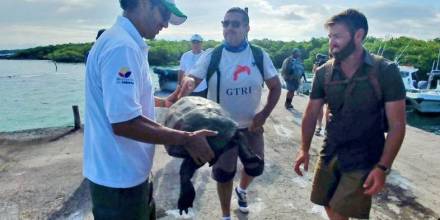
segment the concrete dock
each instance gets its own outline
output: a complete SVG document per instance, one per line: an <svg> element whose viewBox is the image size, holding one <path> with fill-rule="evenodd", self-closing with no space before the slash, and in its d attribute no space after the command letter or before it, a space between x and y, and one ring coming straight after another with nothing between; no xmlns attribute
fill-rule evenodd
<svg viewBox="0 0 440 220"><path fill-rule="evenodd" d="M44 129L32 132L0 133L0 220L7 219L93 219L87 182L82 176L82 131L71 132L67 129ZM244 215L239 212L234 195L232 201L232 214L234 219L326 219L324 209L311 203L309 199L313 169L323 138L315 136L312 149L312 164L306 177L298 177L293 171L292 165L300 140L300 128L302 116L308 96L295 96L294 103L295 111L285 111L281 100L265 124L265 173L255 180L249 189L248 198L250 205L250 215ZM401 150L394 164L392 173L388 176L386 189L374 198L371 219L440 219L440 140L440 136L408 126L405 140ZM176 204L179 192L178 172L180 165L180 160L168 156L162 146L157 146L153 170L158 218L164 220L181 218L198 219L220 219L221 215L216 189L216 183L210 178L210 168L206 165L197 172L193 180L197 193L194 208L190 216L177 216ZM236 175L234 186L238 184L238 175ZM280 100L284 99L284 92Z"/></svg>

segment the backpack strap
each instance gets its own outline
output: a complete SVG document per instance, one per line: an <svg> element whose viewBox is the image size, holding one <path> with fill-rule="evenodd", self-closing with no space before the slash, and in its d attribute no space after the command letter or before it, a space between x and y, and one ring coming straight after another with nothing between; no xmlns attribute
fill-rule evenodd
<svg viewBox="0 0 440 220"><path fill-rule="evenodd" d="M332 60L328 60L324 65L323 63L324 73L324 88L325 94L327 97L328 91L328 89L333 76L334 64L334 59L330 59Z"/></svg>
<svg viewBox="0 0 440 220"><path fill-rule="evenodd" d="M222 53L224 46L223 44L220 44L213 49L210 62L208 67L206 79L208 82L212 76L218 69Z"/></svg>
<svg viewBox="0 0 440 220"><path fill-rule="evenodd" d="M219 45L213 49L210 62L208 67L206 79L207 83L207 85L209 85L209 81L215 72L217 72L217 91L216 102L219 103L220 103L220 76L219 65L222 54L222 53L224 46L225 45L221 44Z"/></svg>
<svg viewBox="0 0 440 220"><path fill-rule="evenodd" d="M252 44L249 44L250 47L255 61L255 63L258 69L259 70L263 80L262 86L264 86L264 80L265 82L264 73L264 61L263 52L262 48L259 47Z"/></svg>
<svg viewBox="0 0 440 220"><path fill-rule="evenodd" d="M379 69L380 65L384 62L384 58L380 57L381 56L372 55L373 57L374 63L372 68L370 68L370 70L368 74L368 76L370 83L373 88L377 99L381 102L383 101L383 95L382 91L381 86L378 79Z"/></svg>

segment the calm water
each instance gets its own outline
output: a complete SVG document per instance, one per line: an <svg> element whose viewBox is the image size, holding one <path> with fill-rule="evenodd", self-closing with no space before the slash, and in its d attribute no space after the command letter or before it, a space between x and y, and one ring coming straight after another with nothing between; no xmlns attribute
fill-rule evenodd
<svg viewBox="0 0 440 220"><path fill-rule="evenodd" d="M0 131L11 131L38 128L73 125L73 120L72 105L78 105L83 120L84 98L84 78L85 68L84 64L65 64L57 63L58 70L51 61L0 60L0 101ZM152 77L156 77L155 73Z"/></svg>
<svg viewBox="0 0 440 220"><path fill-rule="evenodd" d="M84 72L85 68L84 64L57 64L57 72L54 63L49 61L0 60L0 102L0 132L5 131L12 131L37 128L73 125L72 105L79 105L81 116L83 116L84 100ZM440 135L440 115L420 115L408 108L407 114L408 118L408 124ZM153 81L157 82L157 78L156 74L152 74Z"/></svg>

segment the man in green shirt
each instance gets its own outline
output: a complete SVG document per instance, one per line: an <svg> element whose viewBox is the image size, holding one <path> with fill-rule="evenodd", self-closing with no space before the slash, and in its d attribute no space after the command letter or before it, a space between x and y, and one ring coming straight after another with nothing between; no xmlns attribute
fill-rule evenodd
<svg viewBox="0 0 440 220"><path fill-rule="evenodd" d="M313 84L309 102L302 123L302 143L296 158L294 168L297 175L303 175L299 168L302 164L307 171L309 160L309 150L316 124L316 120L325 99L329 105L330 115L326 129L327 133L316 169L311 198L313 203L324 206L330 219L368 218L371 206L371 197L379 192L384 187L386 176L401 146L405 133L405 91L403 83L396 65L371 54L363 48L362 44L368 32L367 18L361 13L351 8L330 18L325 25L328 31L329 43L329 51L334 58L318 68ZM388 132L385 138L384 132Z"/></svg>

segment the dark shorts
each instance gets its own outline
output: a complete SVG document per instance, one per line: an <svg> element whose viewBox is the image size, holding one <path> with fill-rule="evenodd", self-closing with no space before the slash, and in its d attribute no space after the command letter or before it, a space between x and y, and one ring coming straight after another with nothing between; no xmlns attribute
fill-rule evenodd
<svg viewBox="0 0 440 220"><path fill-rule="evenodd" d="M228 182L234 178L236 172L238 155L238 147L233 147L227 151L222 154L212 168L212 178L218 182ZM264 160L264 136L263 138L264 129L262 128L255 132L251 132L246 129L243 130L246 137L248 141L251 151L259 156ZM243 166L246 173L251 176L256 176L261 175L262 169L264 168L264 164L258 163L246 163L242 161ZM259 171L254 172L258 169Z"/></svg>
<svg viewBox="0 0 440 220"><path fill-rule="evenodd" d="M368 219L372 201L371 196L365 195L363 185L364 182L369 173L369 170L358 170L347 172L341 172L338 165L337 158L335 157L327 164L324 163L323 159L319 159L316 167L311 196L311 201L316 204L329 207L335 212L347 217L363 219Z"/></svg>
<svg viewBox="0 0 440 220"><path fill-rule="evenodd" d="M90 191L92 199L92 204L93 208L92 210L95 220L117 220L121 219L134 220L145 220L156 219L155 212L155 204L152 196L153 184L147 180L141 184L130 188L112 188L99 185L89 181Z"/></svg>
<svg viewBox="0 0 440 220"><path fill-rule="evenodd" d="M285 78L286 85L286 89L289 91L294 91L298 90L300 84L300 80L286 80Z"/></svg>
<svg viewBox="0 0 440 220"><path fill-rule="evenodd" d="M205 90L198 92L193 92L189 95L192 96L196 96L206 98L207 96L207 91L208 91L206 88Z"/></svg>

